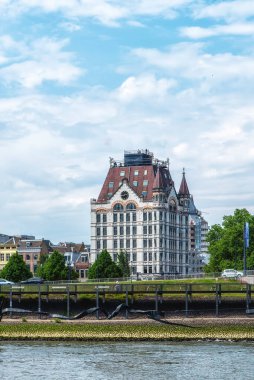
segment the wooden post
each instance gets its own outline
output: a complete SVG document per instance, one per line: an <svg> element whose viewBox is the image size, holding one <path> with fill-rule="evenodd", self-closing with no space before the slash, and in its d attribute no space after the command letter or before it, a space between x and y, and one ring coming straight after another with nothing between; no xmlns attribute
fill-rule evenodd
<svg viewBox="0 0 254 380"><path fill-rule="evenodd" d="M249 307L251 302L251 286L250 284L246 284L246 309L247 313L249 311Z"/></svg>
<svg viewBox="0 0 254 380"><path fill-rule="evenodd" d="M12 308L13 304L12 294L13 296L12 291L12 284L10 287L10 294L9 303L9 307ZM12 312L10 312L10 317L12 317Z"/></svg>
<svg viewBox="0 0 254 380"><path fill-rule="evenodd" d="M39 283L38 285L38 312L40 313L41 311L41 287ZM41 320L41 313L40 315L39 313L39 317Z"/></svg>
<svg viewBox="0 0 254 380"><path fill-rule="evenodd" d="M188 307L189 291L189 286L187 283L185 287L186 288L185 291L185 316L188 317Z"/></svg>
<svg viewBox="0 0 254 380"><path fill-rule="evenodd" d="M97 284L96 293L96 308L99 308L99 291L98 286ZM96 318L99 319L99 310L97 310L96 313Z"/></svg>
<svg viewBox="0 0 254 380"><path fill-rule="evenodd" d="M158 290L156 285L155 299L155 309L157 313L158 311Z"/></svg>
<svg viewBox="0 0 254 380"><path fill-rule="evenodd" d="M216 317L220 316L219 315L219 289L220 291L219 287L219 284L216 284Z"/></svg>
<svg viewBox="0 0 254 380"><path fill-rule="evenodd" d="M70 318L70 293L69 284L67 284L67 317Z"/></svg>
<svg viewBox="0 0 254 380"><path fill-rule="evenodd" d="M126 293L125 302L127 307L126 308L126 316L125 314L127 320L128 318L128 289L126 286Z"/></svg>

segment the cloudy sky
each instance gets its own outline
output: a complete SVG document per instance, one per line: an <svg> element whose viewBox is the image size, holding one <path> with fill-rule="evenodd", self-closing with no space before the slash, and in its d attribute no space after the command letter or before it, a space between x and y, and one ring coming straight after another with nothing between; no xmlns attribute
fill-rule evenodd
<svg viewBox="0 0 254 380"><path fill-rule="evenodd" d="M254 184L254 0L248 0L95 0L0 0L0 155L1 183L0 189L1 205L0 234L29 234L50 239L55 243L62 241L89 242L90 228L90 199L97 197L109 166L109 158L122 159L124 150L149 149L160 159L170 158L170 168L177 190L180 184L182 168L185 167L188 184L196 204L210 224L221 223L223 215L232 213L235 208L245 207L254 213L253 188Z"/></svg>

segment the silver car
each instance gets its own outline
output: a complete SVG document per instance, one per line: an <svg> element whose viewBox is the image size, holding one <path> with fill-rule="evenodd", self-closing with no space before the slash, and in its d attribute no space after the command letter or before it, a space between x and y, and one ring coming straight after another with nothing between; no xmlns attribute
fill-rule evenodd
<svg viewBox="0 0 254 380"><path fill-rule="evenodd" d="M9 281L5 279L0 278L0 286L5 285L14 285L14 282Z"/></svg>
<svg viewBox="0 0 254 380"><path fill-rule="evenodd" d="M221 273L221 277L226 278L241 278L243 276L243 272L232 269L226 269Z"/></svg>

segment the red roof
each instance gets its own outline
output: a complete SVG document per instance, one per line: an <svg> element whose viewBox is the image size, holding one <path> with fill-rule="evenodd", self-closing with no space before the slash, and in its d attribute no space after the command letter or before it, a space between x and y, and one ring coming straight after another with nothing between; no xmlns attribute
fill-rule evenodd
<svg viewBox="0 0 254 380"><path fill-rule="evenodd" d="M97 201L98 203L105 202L112 197L112 196L118 189L121 185L123 179L127 180L129 185L140 197L143 195L145 200L152 200L153 191L156 190L169 191L173 183L168 168L163 166L151 165L140 165L138 166L115 166L110 168L107 175Z"/></svg>
<svg viewBox="0 0 254 380"><path fill-rule="evenodd" d="M185 176L185 172L183 170L183 175L179 191L179 195L189 196L190 194L187 183Z"/></svg>

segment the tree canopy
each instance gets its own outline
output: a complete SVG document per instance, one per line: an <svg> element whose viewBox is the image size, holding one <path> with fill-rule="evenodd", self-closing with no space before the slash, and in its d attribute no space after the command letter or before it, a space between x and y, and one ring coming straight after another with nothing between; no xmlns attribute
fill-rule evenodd
<svg viewBox="0 0 254 380"><path fill-rule="evenodd" d="M249 247L246 251L247 259L247 269L254 269L254 217L245 209L236 209L233 215L223 217L222 225L216 224L212 226L207 236L207 240L209 244L208 251L210 254L210 259L209 263L205 268L206 272L219 272L228 268L233 268L239 270L243 270L243 255L244 239L243 234L245 221L249 223L250 238Z"/></svg>
<svg viewBox="0 0 254 380"><path fill-rule="evenodd" d="M117 257L118 262L117 263L117 264L120 269L122 273L123 277L129 277L130 275L130 270L129 263L128 259L127 254L125 251L121 250Z"/></svg>
<svg viewBox="0 0 254 380"><path fill-rule="evenodd" d="M118 278L123 276L121 275L123 275L121 270L111 258L111 257L107 250L103 250L98 256L96 260L90 268L89 267L88 274L88 278L92 279L101 278Z"/></svg>
<svg viewBox="0 0 254 380"><path fill-rule="evenodd" d="M68 279L68 272L69 268L65 265L65 261L64 256L57 251L54 251L38 269L38 275L45 279L49 281L66 280ZM78 275L72 268L70 277L71 279L75 279L79 276Z"/></svg>
<svg viewBox="0 0 254 380"><path fill-rule="evenodd" d="M17 253L11 255L9 260L7 264L6 264L1 272L1 277L14 282L19 282L27 279L31 277L32 277L32 273L30 271L27 267L24 261L22 256Z"/></svg>

